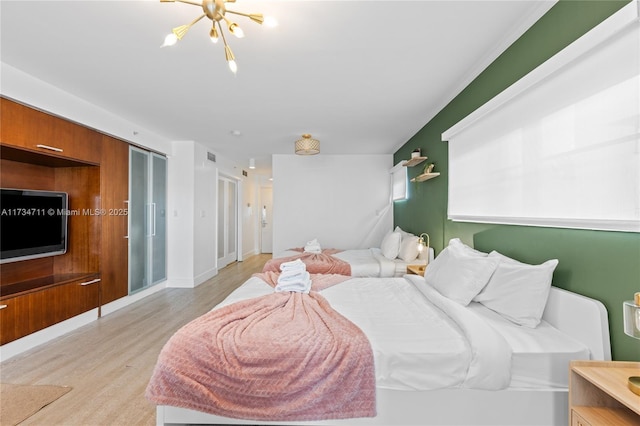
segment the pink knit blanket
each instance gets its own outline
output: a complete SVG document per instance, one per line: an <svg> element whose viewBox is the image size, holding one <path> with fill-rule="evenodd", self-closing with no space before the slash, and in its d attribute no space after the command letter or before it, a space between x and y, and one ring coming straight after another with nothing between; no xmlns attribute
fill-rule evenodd
<svg viewBox="0 0 640 426"><path fill-rule="evenodd" d="M311 291L321 291L332 286L347 280L351 278L351 277L339 274L310 274L311 284ZM260 278L272 287L276 287L280 272L269 271L265 272L259 273L254 273L253 276Z"/></svg>
<svg viewBox="0 0 640 426"><path fill-rule="evenodd" d="M306 271L312 274L338 274L351 276L351 267L349 263L343 260L337 258L331 255L340 251L335 249L325 249L320 253L313 253L305 252L285 257L271 259L264 264L263 272L271 271L276 272L280 272L280 264L299 259L306 265Z"/></svg>
<svg viewBox="0 0 640 426"><path fill-rule="evenodd" d="M333 309L320 293L312 291L308 294L291 292L275 293L242 301L211 311L188 324L174 334L162 350L146 391L146 396L152 403L182 407L223 416L253 420L276 421L293 421L371 417L376 415L375 373L372 350L368 340L360 329Z"/></svg>

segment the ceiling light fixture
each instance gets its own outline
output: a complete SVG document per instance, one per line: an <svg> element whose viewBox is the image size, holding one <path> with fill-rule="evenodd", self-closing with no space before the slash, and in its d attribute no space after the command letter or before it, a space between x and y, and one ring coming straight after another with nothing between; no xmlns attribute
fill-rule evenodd
<svg viewBox="0 0 640 426"><path fill-rule="evenodd" d="M206 16L212 21L212 27L209 33L210 38L212 42L217 43L219 35L223 41L226 59L229 67L233 73L237 73L237 66L234 55L226 40L221 23L223 20L228 28L229 32L240 38L244 37L244 33L241 27L236 23L231 21L225 16L227 12L233 14L244 16L257 23L272 27L277 25L276 20L270 17L265 17L261 14L249 14L226 9L225 3L232 3L236 0L202 0L201 2L189 0L159 0L162 2L179 2L203 7L202 8L204 13L188 24L173 28L171 33L165 37L164 44L160 47L170 46L175 45L187 32L192 26Z"/></svg>
<svg viewBox="0 0 640 426"><path fill-rule="evenodd" d="M303 134L301 139L297 140L295 143L295 153L299 155L314 155L320 153L320 144L319 140L313 139L310 134Z"/></svg>
<svg viewBox="0 0 640 426"><path fill-rule="evenodd" d="M249 161L249 168L251 169L255 169L256 165L255 167L255 160L254 158L250 158Z"/></svg>

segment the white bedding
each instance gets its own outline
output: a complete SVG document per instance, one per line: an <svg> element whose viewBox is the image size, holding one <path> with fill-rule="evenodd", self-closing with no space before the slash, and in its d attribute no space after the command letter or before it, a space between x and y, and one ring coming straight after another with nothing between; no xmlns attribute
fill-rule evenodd
<svg viewBox="0 0 640 426"><path fill-rule="evenodd" d="M570 338L545 322L535 329L517 326L476 302L465 308L445 298L424 283L421 276L407 275L403 277L377 278L353 278L320 292L333 308L359 326L368 336L374 351L377 384L379 388L398 390L428 390L448 387L489 389L567 387L568 359L589 359L589 352L586 346ZM222 302L221 306L240 300L273 292L273 288L257 277L252 277Z"/></svg>
<svg viewBox="0 0 640 426"><path fill-rule="evenodd" d="M410 262L406 262L399 258L391 260L385 257L379 248L368 248L364 249L350 249L341 251L331 255L350 264L351 270L351 276L356 277L401 277L407 273L407 264L425 264L426 260L415 259ZM288 257L301 254L299 251L291 250L287 250L273 256L273 258L279 258Z"/></svg>
<svg viewBox="0 0 640 426"><path fill-rule="evenodd" d="M555 328L544 320L535 328L518 326L479 303L473 302L467 307L488 322L507 340L512 349L512 360L510 388L516 389L547 388L568 388L568 381L569 361L579 359L591 359L590 349L582 343Z"/></svg>

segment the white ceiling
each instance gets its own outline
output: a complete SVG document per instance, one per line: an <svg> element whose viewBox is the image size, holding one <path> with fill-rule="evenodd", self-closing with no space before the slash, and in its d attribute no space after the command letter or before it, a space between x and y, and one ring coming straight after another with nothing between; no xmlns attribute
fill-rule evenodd
<svg viewBox="0 0 640 426"><path fill-rule="evenodd" d="M321 154L391 154L407 141L498 55L554 4L544 0L480 1L238 1L228 9L274 15L280 24L274 29L264 28L241 16L234 20L245 29L245 39L226 36L240 68L235 76L226 65L222 43L212 44L208 38L210 21L206 18L195 25L177 46L160 48L166 34L174 27L189 23L203 11L197 6L153 0L126 1L0 1L1 30L1 61L11 66L118 115L170 140L193 140L248 168L249 158L255 158L260 173L270 174L271 154L292 154L294 141L307 132L321 141Z"/></svg>

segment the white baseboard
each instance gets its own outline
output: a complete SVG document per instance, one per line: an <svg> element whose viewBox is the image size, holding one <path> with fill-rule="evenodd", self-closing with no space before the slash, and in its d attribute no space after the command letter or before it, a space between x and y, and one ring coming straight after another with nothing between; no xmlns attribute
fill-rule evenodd
<svg viewBox="0 0 640 426"><path fill-rule="evenodd" d="M24 337L0 346L0 361L4 361L38 346L62 336L94 321L98 320L98 307L89 311L76 316L69 319L33 333ZM132 295L126 296L104 305L101 308L101 315L105 316L142 299L167 287L167 281L164 281Z"/></svg>
<svg viewBox="0 0 640 426"><path fill-rule="evenodd" d="M0 346L0 361L5 361L28 350L57 338L74 330L90 323L98 319L98 308L96 308L59 323L53 325L16 340Z"/></svg>
<svg viewBox="0 0 640 426"><path fill-rule="evenodd" d="M218 268L212 268L199 275L192 278L178 278L172 277L169 281L166 287L173 288L194 288L205 282L218 274Z"/></svg>
<svg viewBox="0 0 640 426"><path fill-rule="evenodd" d="M164 289L168 287L168 281L165 281L154 285L146 289L127 296L121 298L106 304L101 307L101 315L104 316L114 312L120 309L138 301L148 296Z"/></svg>

